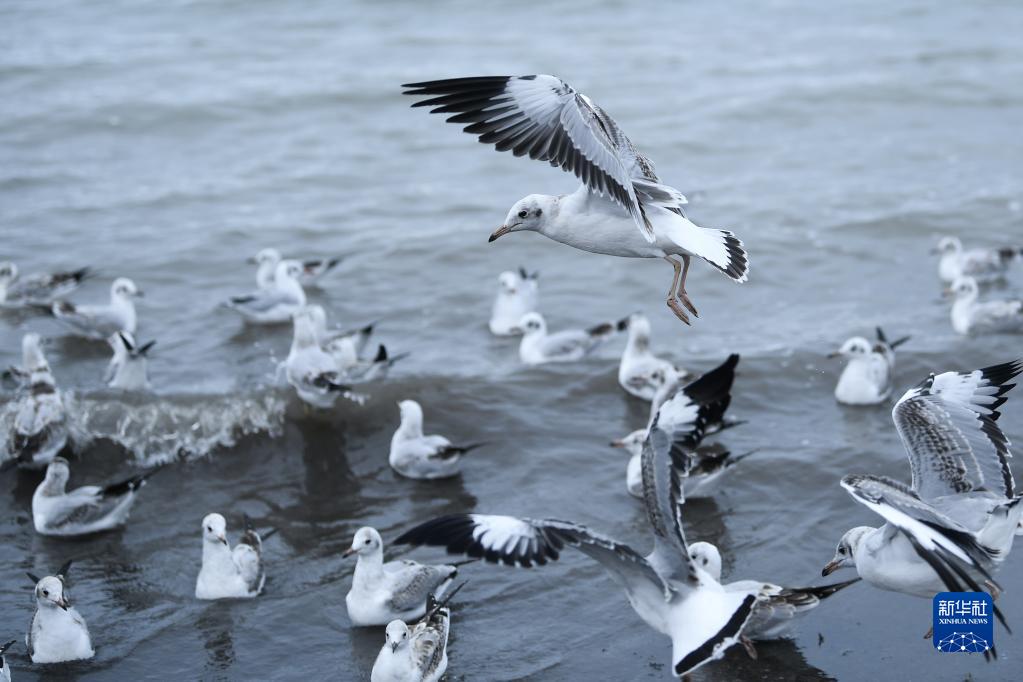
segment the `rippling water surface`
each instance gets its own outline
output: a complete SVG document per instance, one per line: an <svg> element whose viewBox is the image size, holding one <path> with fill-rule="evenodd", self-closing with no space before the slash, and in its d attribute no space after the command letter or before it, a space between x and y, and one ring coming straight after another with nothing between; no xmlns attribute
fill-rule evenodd
<svg viewBox="0 0 1023 682"><path fill-rule="evenodd" d="M731 351L742 353L732 412L749 423L719 437L732 450L758 449L711 497L686 504L688 535L720 544L728 574L792 584L814 583L846 527L877 521L836 485L845 472L909 475L887 408L841 410L830 395L840 367L822 358L848 336L883 326L893 335L912 334L895 373L900 388L915 384L933 370L974 368L1023 355L1021 336L960 339L951 332L929 248L945 232L982 245L1022 240L1023 7L1009 2L727 3L551 2L494 10L479 2L9 2L0 8L0 251L25 271L89 265L99 273L73 300L102 300L113 276L131 276L144 290L139 335L159 340L152 355L153 396L124 397L101 388L106 348L69 340L46 318L6 313L0 321L0 363L16 363L21 334L32 329L54 339L47 349L60 385L72 390L79 420L96 437L81 447L71 483L93 482L184 452L188 457L151 480L125 531L69 543L34 535L29 510L37 475L0 473L0 640L23 635L34 608L24 570L43 573L74 557L74 595L98 645L96 660L41 672L18 647L11 658L16 679L367 679L383 633L349 628L343 602L353 566L340 557L358 526L372 524L388 539L417 519L468 510L570 518L647 548L641 506L624 492L624 457L605 443L643 424L645 407L622 394L614 377L620 339L575 366L520 368L515 343L491 338L484 327L498 272L521 265L541 271L542 307L552 327L586 325L641 309L651 316L657 347L694 369L709 369ZM439 119L408 108L398 84L448 75L555 72L603 105L655 161L662 179L688 193L695 222L734 229L752 252L752 280L741 288L697 265L689 286L702 315L691 329L679 325L662 303L671 272L666 263L591 256L528 234L485 242L513 202L529 192L571 192L573 179L555 170L494 153ZM458 596L450 652L450 679L666 679L671 645L640 622L600 567L569 551L557 565L534 571L469 566L470 585ZM791 641L760 645L758 662L736 649L696 679L1018 679L1023 639L998 633L1001 662L936 655L921 637L931 621L928 602L856 585L800 622ZM344 254L344 264L311 296L345 327L379 319L379 340L410 355L364 405L310 412L274 382L275 364L288 353L289 328L249 329L217 303L254 285L244 258L271 244L293 255ZM236 526L243 511L281 532L268 542L266 595L252 602L203 604L193 599L203 513L222 510ZM430 484L397 479L385 462L399 399L421 400L429 430L491 445L472 454L460 479ZM1013 555L1003 568L1001 608L1023 630L1023 558ZM1002 424L1012 439L1023 441L1023 394L1007 405ZM1023 269L997 295L1021 292Z"/></svg>

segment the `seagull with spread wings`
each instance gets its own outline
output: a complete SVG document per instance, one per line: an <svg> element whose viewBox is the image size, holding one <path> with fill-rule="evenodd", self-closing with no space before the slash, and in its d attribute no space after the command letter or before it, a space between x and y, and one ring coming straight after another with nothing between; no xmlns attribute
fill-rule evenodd
<svg viewBox="0 0 1023 682"><path fill-rule="evenodd" d="M431 113L451 114L446 121L466 125L462 130L479 137L480 142L551 164L573 174L583 183L575 193L559 196L532 194L520 200L510 209L504 224L489 237L491 242L510 232L535 231L554 240L584 251L624 257L664 259L674 267L674 278L667 296L667 305L681 321L690 324L686 311L698 315L685 289L691 256L699 256L737 283L748 280L748 258L741 241L731 231L703 228L689 221L684 212L687 198L675 188L661 183L650 160L638 152L627 136L601 107L557 77L549 75L458 78L405 84L405 94L424 98L412 106L431 107Z"/></svg>
<svg viewBox="0 0 1023 682"><path fill-rule="evenodd" d="M529 567L557 560L563 547L570 546L598 562L624 591L632 608L650 627L672 638L672 670L681 677L724 655L725 650L738 642L757 601L759 588L728 590L691 558L683 529L684 476L692 462L681 449L672 446L681 439L681 432L702 430L698 410L663 410L652 425L643 452L643 498L654 536L654 551L644 556L628 545L574 523L550 519L534 519L478 514L455 514L432 519L404 533L396 543L441 546L452 552L482 558L489 562Z"/></svg>
<svg viewBox="0 0 1023 682"><path fill-rule="evenodd" d="M1023 361L1018 360L965 373L949 372L930 376L918 386L906 392L893 409L893 420L908 454L912 476L911 485L876 475L846 475L840 483L855 499L885 519L883 527L856 527L843 534L833 559L822 569L823 576L843 567L854 567L865 581L879 588L931 599L937 592L981 591L982 582L996 595L999 589L990 574L1008 555L1023 508L1023 496L1017 496L1007 458L1011 456L1008 439L997 424L1006 393L1016 385L1008 382L1023 371ZM1005 622L996 606L996 615Z"/></svg>

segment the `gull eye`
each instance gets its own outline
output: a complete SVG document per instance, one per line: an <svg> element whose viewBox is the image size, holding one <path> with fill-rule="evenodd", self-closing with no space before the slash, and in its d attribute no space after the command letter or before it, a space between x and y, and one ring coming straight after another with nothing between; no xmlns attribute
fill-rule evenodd
<svg viewBox="0 0 1023 682"><path fill-rule="evenodd" d="M846 551L845 547L841 547L838 549L838 553L841 555L845 555Z"/></svg>
<svg viewBox="0 0 1023 682"><path fill-rule="evenodd" d="M213 530L211 526L207 526L207 531L209 532L213 532Z"/></svg>
<svg viewBox="0 0 1023 682"><path fill-rule="evenodd" d="M49 596L49 591L44 589L42 592L43 596Z"/></svg>
<svg viewBox="0 0 1023 682"><path fill-rule="evenodd" d="M368 545L371 544L371 540L370 539L366 539L364 544Z"/></svg>
<svg viewBox="0 0 1023 682"><path fill-rule="evenodd" d="M518 217L523 219L527 217L528 213L526 210L523 210L518 213Z"/></svg>

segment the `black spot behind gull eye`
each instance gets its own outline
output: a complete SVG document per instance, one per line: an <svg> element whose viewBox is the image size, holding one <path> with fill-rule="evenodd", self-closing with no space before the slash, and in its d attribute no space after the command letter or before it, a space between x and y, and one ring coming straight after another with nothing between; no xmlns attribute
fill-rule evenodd
<svg viewBox="0 0 1023 682"><path fill-rule="evenodd" d="M542 214L542 209L539 209L539 208L535 211L535 215L536 217L540 217Z"/></svg>
<svg viewBox="0 0 1023 682"><path fill-rule="evenodd" d="M523 210L518 213L518 217L521 218L526 218L528 214L526 210Z"/></svg>

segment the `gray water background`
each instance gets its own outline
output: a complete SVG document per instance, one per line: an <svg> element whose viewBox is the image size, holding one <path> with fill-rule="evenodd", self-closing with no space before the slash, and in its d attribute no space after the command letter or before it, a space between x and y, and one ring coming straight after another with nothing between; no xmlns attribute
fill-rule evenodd
<svg viewBox="0 0 1023 682"><path fill-rule="evenodd" d="M886 407L847 410L831 398L840 365L823 357L844 339L881 325L892 335L912 334L895 371L900 392L935 371L975 368L1023 355L1021 336L958 338L951 330L929 248L946 232L978 245L1022 242L1023 6L1012 2L714 3L551 2L500 7L478 2L8 2L0 7L0 253L28 271L89 265L99 273L73 300L104 301L111 278L129 275L144 289L139 336L158 339L151 363L154 396L127 399L100 389L105 347L67 341L53 321L10 313L0 319L0 364L17 362L20 335L33 329L55 339L48 349L60 385L73 389L85 422L121 443L99 438L80 452L71 483L87 483L125 474L182 446L198 456L162 471L145 490L126 530L76 542L35 536L29 510L35 475L0 474L0 640L23 636L34 606L24 571L45 572L74 556L73 594L98 646L93 662L44 669L30 665L20 644L10 657L16 679L367 679L383 632L350 629L344 607L353 564L340 557L358 526L373 524L388 541L412 523L436 514L471 510L573 519L647 549L642 507L624 492L624 457L605 443L642 425L646 408L624 395L614 380L620 339L578 365L521 368L514 341L493 339L484 328L498 272L521 265L541 271L542 308L553 328L586 325L642 309L653 319L655 346L695 370L709 369L732 351L742 354L731 413L749 422L718 439L737 452L759 449L713 496L686 505L688 535L720 544L728 575L799 585L815 582L845 528L878 520L837 487L843 473L910 474ZM752 280L740 287L697 264L689 287L702 315L692 328L680 326L662 303L671 272L666 263L591 256L528 234L485 242L513 202L529 192L571 192L574 180L554 169L495 153L400 96L400 83L454 75L556 73L606 108L656 164L662 179L689 194L694 222L736 230L752 253ZM558 564L534 572L473 565L455 608L448 677L458 680L668 679L671 644L641 622L599 566L569 551ZM930 623L930 603L860 585L839 595L799 623L792 641L761 645L758 662L736 649L694 679L1018 679L1021 635L996 634L1002 661L939 655L921 638ZM363 408L343 403L327 414L308 412L272 380L275 363L287 353L290 329L249 329L217 303L254 285L244 259L266 245L296 256L344 254L345 263L312 296L343 327L379 319L379 340L410 355ZM224 512L235 530L244 511L281 533L267 542L267 593L255 601L206 604L193 600L202 515ZM397 479L385 460L400 398L422 401L429 431L492 443L467 459L461 479L425 484ZM1001 607L1017 625L1023 604L1019 555L1003 566ZM1023 442L1019 394L1006 406L1002 427ZM994 296L1020 293L1023 268ZM437 551L415 550L416 559L440 559Z"/></svg>

